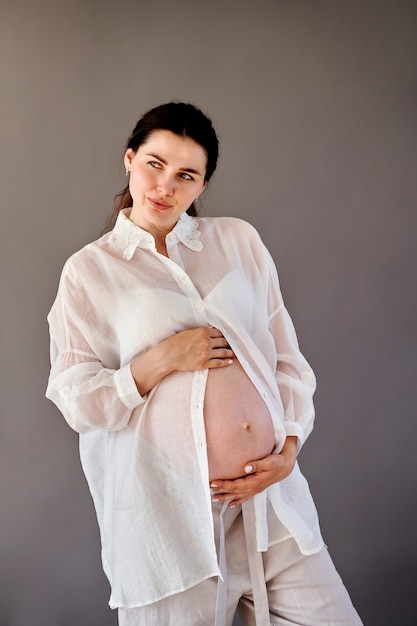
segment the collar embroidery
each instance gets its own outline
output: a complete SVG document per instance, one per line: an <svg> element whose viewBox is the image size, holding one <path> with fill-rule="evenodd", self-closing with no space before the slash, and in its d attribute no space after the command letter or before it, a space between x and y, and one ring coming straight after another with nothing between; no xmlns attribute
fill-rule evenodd
<svg viewBox="0 0 417 626"><path fill-rule="evenodd" d="M123 253L123 258L130 260L132 257L137 247L146 248L155 248L154 239L152 235L129 220L128 215L131 209L121 210L118 216L113 231L118 245ZM190 216L184 212L180 217L174 228L169 234L171 241L174 236L186 246L192 250L197 252L203 250L203 244L199 239L201 233L198 229L198 220Z"/></svg>

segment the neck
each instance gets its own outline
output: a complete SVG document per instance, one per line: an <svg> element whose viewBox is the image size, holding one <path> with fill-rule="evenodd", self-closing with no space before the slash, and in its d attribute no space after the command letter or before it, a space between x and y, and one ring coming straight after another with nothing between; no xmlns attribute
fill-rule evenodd
<svg viewBox="0 0 417 626"><path fill-rule="evenodd" d="M155 245L157 252L167 257L168 257L167 248L165 242L165 238L161 239L158 236L157 238L154 234Z"/></svg>
<svg viewBox="0 0 417 626"><path fill-rule="evenodd" d="M155 242L155 246L158 252L167 256L167 251L165 241L167 234L175 227L175 223L169 228L159 227L152 223L144 223L140 220L135 219L136 216L132 215L133 210L129 215L129 219L138 226L149 233L154 237Z"/></svg>

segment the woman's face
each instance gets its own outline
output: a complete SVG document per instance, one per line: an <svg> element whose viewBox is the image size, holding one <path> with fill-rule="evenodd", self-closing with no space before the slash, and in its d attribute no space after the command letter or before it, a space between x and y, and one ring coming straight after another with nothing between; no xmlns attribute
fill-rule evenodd
<svg viewBox="0 0 417 626"><path fill-rule="evenodd" d="M181 215L203 191L206 185L204 178L206 172L207 158L205 151L198 143L188 137L180 136L166 130L157 130L152 132L145 143L140 146L136 153L131 149L126 150L124 160L125 166L130 172L129 188L133 201L133 206L130 216L132 221L151 233L166 232L172 229Z"/></svg>

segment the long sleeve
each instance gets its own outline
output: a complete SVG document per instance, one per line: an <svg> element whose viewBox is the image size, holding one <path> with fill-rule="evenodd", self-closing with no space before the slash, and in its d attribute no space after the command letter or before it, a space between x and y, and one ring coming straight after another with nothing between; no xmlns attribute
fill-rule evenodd
<svg viewBox="0 0 417 626"><path fill-rule="evenodd" d="M68 262L62 274L57 297L49 315L51 370L47 387L46 396L56 404L71 427L79 433L84 433L95 429L116 430L123 428L129 421L133 410L144 402L137 389L128 363L121 367L111 353L111 341L106 335L106 329L101 327L92 299L87 294L78 280L76 272ZM100 309L100 302L95 305Z"/></svg>
<svg viewBox="0 0 417 626"><path fill-rule="evenodd" d="M316 387L316 380L313 371L300 351L294 326L282 299L277 272L272 259L268 252L269 264L269 317L270 331L274 338L277 354L276 377L284 410L284 425L287 436L297 435L301 447L313 429L315 415L313 397Z"/></svg>

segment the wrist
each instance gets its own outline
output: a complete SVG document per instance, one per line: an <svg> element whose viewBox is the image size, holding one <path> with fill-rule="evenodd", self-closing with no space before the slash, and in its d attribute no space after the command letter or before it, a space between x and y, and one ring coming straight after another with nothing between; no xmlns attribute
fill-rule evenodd
<svg viewBox="0 0 417 626"><path fill-rule="evenodd" d="M287 436L283 447L281 453L289 459L294 465L297 457L298 443L298 436Z"/></svg>
<svg viewBox="0 0 417 626"><path fill-rule="evenodd" d="M165 377L175 369L170 364L170 354L168 346L165 345L165 342L161 342L136 358L131 362L130 366L132 374L139 392L142 396L145 395Z"/></svg>

